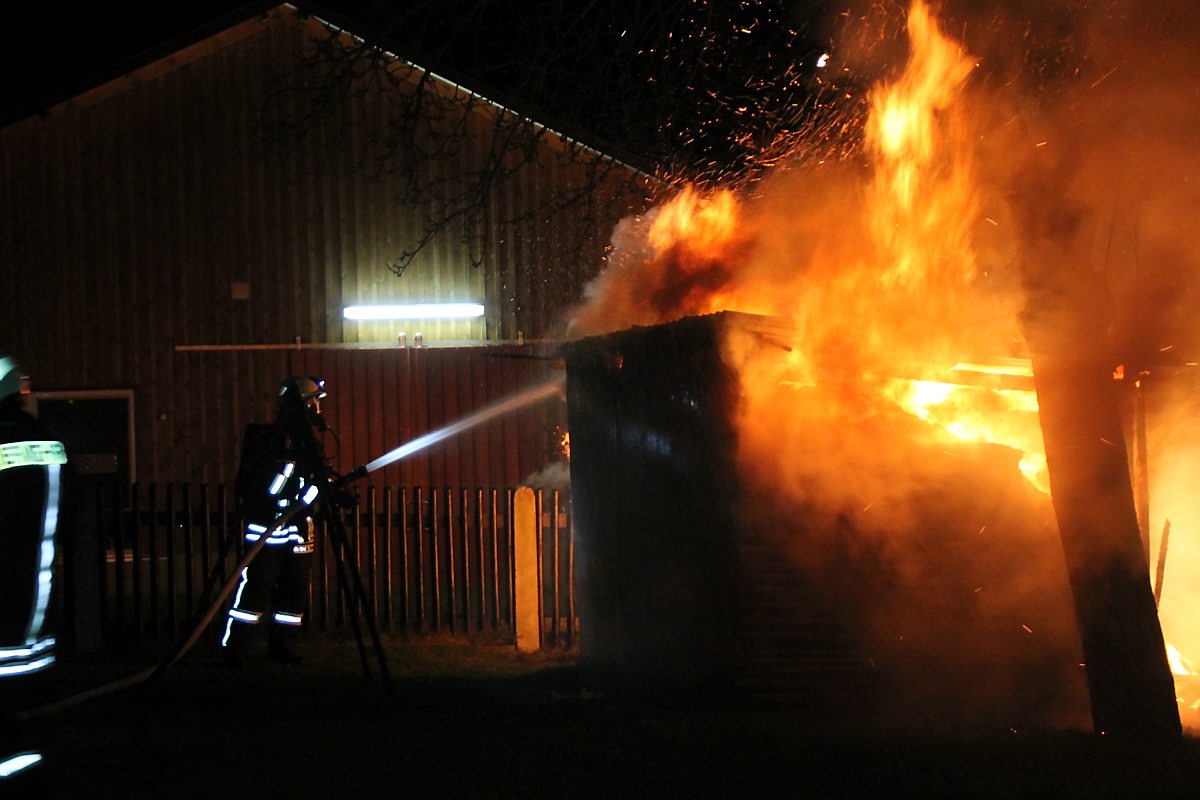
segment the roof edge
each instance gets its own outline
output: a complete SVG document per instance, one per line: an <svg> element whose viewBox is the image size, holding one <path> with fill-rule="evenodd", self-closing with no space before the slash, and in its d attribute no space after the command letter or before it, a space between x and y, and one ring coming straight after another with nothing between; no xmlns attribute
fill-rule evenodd
<svg viewBox="0 0 1200 800"><path fill-rule="evenodd" d="M349 36L429 75L453 90L465 93L492 106L503 113L508 113L650 180L661 183L653 168L637 157L598 137L580 133L563 121L523 110L520 103L509 100L503 94L436 64L420 64L399 54L400 48L380 35L356 32L371 27L315 3L272 0L255 0L170 39L27 102L0 116L0 131L30 125L98 102L123 88L160 75L201 57L211 50L205 43L223 47L255 32L280 8L289 8L301 18L312 17L334 33Z"/></svg>

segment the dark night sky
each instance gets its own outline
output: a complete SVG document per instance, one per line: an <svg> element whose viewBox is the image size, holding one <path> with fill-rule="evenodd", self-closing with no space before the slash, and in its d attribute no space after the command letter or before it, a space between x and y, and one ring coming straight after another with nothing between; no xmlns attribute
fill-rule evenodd
<svg viewBox="0 0 1200 800"><path fill-rule="evenodd" d="M275 4L267 0L192 0L180 3L144 4L124 3L102 4L81 4L68 8L52 2L15 6L5 11L6 27L10 32L0 50L3 107L12 108L89 76L244 7ZM318 6L365 20L369 17L368 7L377 12L387 8L389 0L323 0ZM506 40L531 26L519 24L504 30ZM823 0L800 0L799 7L820 8ZM436 8L443 5L435 0L423 0ZM521 14L505 14L507 20L518 19ZM600 4L620 9L619 3Z"/></svg>
<svg viewBox="0 0 1200 800"><path fill-rule="evenodd" d="M624 0L601 0L576 6L569 0L317 0L318 13L371 28L372 19L396 47L445 74L459 76L490 96L506 98L538 117L569 129L586 131L599 142L620 142L624 151L649 161L682 159L689 164L746 167L759 140L769 141L807 87L797 85L791 67L796 50L773 45L778 27L770 21L760 27L757 6L730 2L730 18L716 17L721 31L758 31L752 40L729 39L729 50L710 50L706 36L693 36L706 4L669 0L643 6L639 24L630 26L631 10ZM274 6L278 0L199 0L151 5L89 4L67 9L51 2L18 8L6 16L12 34L1 48L0 120L13 119L82 90L124 72L123 61L168 53L167 43L199 28L223 29L222 17ZM827 0L781 0L762 7L790 8L803 19L815 19ZM678 49L663 44L667 30L680 32ZM813 53L799 54L810 64L822 47L803 35ZM713 125L713 119L735 120L737 125Z"/></svg>
<svg viewBox="0 0 1200 800"><path fill-rule="evenodd" d="M6 9L6 24L9 34L0 49L3 103L5 110L13 109L138 54L246 4L246 0L198 0L184 3L138 4L129 3L64 5L51 2Z"/></svg>

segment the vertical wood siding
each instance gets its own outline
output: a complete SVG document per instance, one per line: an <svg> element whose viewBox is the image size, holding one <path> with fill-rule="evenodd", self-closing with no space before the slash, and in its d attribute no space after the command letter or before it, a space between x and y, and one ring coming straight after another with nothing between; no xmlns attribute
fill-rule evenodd
<svg viewBox="0 0 1200 800"><path fill-rule="evenodd" d="M277 383L295 368L325 373L335 390L334 410L345 448L342 466L378 455L378 449L427 430L518 386L545 363L497 356L491 349L180 351L179 346L393 342L405 324L343 322L341 308L351 302L479 300L488 308L483 320L427 324L424 339L488 342L549 336L601 265L603 247L623 209L601 197L595 223L601 233L581 263L569 245L577 234L544 220L526 230L495 230L478 269L453 231L442 236L398 279L385 266L418 232L420 210L395 203L396 187L354 171L354 146L387 115L387 99L373 94L344 101L349 136L333 145L336 119L294 148L266 152L252 132L275 75L288 70L316 25L283 6L37 117L0 129L0 347L26 365L38 390L133 389L140 481L228 481L242 425L262 416ZM446 484L511 481L539 464L553 420L526 416L494 424L389 472L392 484ZM528 170L520 182L496 194L490 214L494 221L579 176L567 166ZM249 284L249 299L235 299L234 284Z"/></svg>
<svg viewBox="0 0 1200 800"><path fill-rule="evenodd" d="M413 439L463 419L478 410L527 387L562 377L561 363L528 347L496 345L480 347L183 351L174 354L179 372L203 377L179 394L176 409L191 422L178 428L186 433L175 443L172 481L202 483L231 483L236 470L244 425L274 419L278 385L290 375L312 375L325 379L329 395L322 409L333 431L321 439L334 468L344 472L372 460ZM512 487L561 458L560 439L566 425L563 399L552 397L465 431L373 473L359 485Z"/></svg>

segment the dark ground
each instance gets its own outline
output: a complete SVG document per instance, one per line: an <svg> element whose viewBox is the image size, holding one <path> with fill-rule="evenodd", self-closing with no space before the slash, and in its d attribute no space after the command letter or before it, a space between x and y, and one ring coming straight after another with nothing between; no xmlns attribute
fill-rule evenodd
<svg viewBox="0 0 1200 800"><path fill-rule="evenodd" d="M856 733L813 724L811 714L799 711L631 697L602 689L566 652L519 656L511 648L425 640L384 642L396 699L389 701L381 681L365 679L353 640L307 640L305 664L286 667L254 658L239 670L228 669L201 645L159 681L105 695L29 722L47 758L19 788L24 796L75 798L583 798L599 797L1030 798L1200 798L1200 740L1190 736L1172 750L1132 747L1078 732L1003 732L949 735L913 734L900 725L889 732ZM63 699L139 672L153 660L124 663L96 659L61 663L47 696ZM5 798L19 789L11 780L0 792Z"/></svg>

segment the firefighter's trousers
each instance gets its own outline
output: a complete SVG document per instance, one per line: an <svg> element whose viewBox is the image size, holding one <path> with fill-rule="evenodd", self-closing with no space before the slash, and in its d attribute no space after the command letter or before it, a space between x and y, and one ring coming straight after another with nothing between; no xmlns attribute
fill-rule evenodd
<svg viewBox="0 0 1200 800"><path fill-rule="evenodd" d="M229 609L226 634L222 642L223 647L241 648L254 630L264 622L269 625L271 644L285 645L291 643L302 622L306 604L312 553L294 553L291 543L265 545L254 559L244 570L235 593L233 606Z"/></svg>

